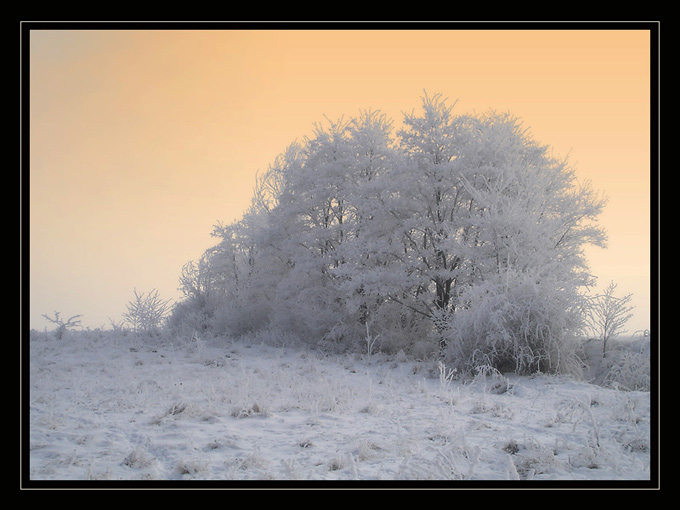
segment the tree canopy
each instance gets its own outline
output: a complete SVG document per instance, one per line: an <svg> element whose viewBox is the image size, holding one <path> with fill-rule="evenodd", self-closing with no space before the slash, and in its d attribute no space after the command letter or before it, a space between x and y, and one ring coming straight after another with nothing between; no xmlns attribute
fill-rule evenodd
<svg viewBox="0 0 680 510"><path fill-rule="evenodd" d="M237 223L214 227L218 243L182 276L186 300L177 313L202 318L199 326L234 335L270 327L292 333L311 344L337 349L362 348L367 338L380 339L374 349L410 352L417 355L437 353L464 371L483 364L519 372L567 370L570 340L583 326L584 287L593 281L582 250L589 243L602 245L606 237L596 221L606 201L586 183L579 182L567 160L553 156L549 147L535 141L517 118L507 113L488 112L482 115L457 114L443 97L423 95L420 111L404 115L402 127L395 133L392 121L379 111L362 111L357 117L317 126L312 136L291 144L256 180L251 207Z"/></svg>

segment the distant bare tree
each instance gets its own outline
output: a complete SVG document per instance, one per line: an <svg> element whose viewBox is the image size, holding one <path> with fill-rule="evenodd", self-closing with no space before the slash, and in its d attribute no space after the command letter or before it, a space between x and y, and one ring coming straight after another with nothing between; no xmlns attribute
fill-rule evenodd
<svg viewBox="0 0 680 510"><path fill-rule="evenodd" d="M52 323L57 324L56 335L57 339L61 339L64 333L69 329L75 327L80 327L81 323L79 319L83 315L76 315L71 317L65 321L60 318L60 312L55 311L54 314L55 314L54 319L44 314L42 316L47 320Z"/></svg>
<svg viewBox="0 0 680 510"><path fill-rule="evenodd" d="M619 298L614 295L617 285L611 282L602 294L594 297L591 302L589 311L588 322L592 330L603 342L603 357L606 357L606 352L607 342L625 330L623 329L626 323L632 316L631 312L634 307L629 305L632 298L632 293Z"/></svg>

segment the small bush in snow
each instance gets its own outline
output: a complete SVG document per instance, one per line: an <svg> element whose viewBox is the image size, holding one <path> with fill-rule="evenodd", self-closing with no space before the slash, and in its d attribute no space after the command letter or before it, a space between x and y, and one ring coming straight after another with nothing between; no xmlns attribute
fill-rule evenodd
<svg viewBox="0 0 680 510"><path fill-rule="evenodd" d="M170 311L169 306L170 300L162 300L159 295L158 291L154 289L147 294L143 293L139 294L135 288L134 293L135 298L127 304L127 312L123 314L124 321L136 332L152 332L157 330Z"/></svg>
<svg viewBox="0 0 680 510"><path fill-rule="evenodd" d="M642 353L628 352L623 352L613 364L604 378L603 385L614 388L631 391L650 391L650 359L648 355Z"/></svg>
<svg viewBox="0 0 680 510"><path fill-rule="evenodd" d="M153 465L156 459L148 453L146 449L138 445L123 461L123 465L136 469L140 469L147 468Z"/></svg>
<svg viewBox="0 0 680 510"><path fill-rule="evenodd" d="M61 339L67 330L76 327L80 327L81 323L79 318L83 315L76 315L69 318L63 321L60 316L60 312L55 311L53 318L48 316L44 314L42 316L50 322L57 325L55 332L56 339Z"/></svg>
<svg viewBox="0 0 680 510"><path fill-rule="evenodd" d="M478 367L491 366L502 372L512 371L518 373L551 372L574 372L579 370L580 361L577 355L578 344L573 334L579 325L580 316L574 305L577 297L564 290L556 288L556 282L542 280L529 273L519 273L507 268L496 277L467 288L461 295L462 306L453 314L444 333L447 340L446 356L449 364L464 373L473 373Z"/></svg>

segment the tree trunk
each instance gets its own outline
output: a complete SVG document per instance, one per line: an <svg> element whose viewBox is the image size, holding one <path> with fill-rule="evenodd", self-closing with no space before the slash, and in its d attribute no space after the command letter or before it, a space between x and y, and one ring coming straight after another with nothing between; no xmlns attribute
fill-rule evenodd
<svg viewBox="0 0 680 510"><path fill-rule="evenodd" d="M435 304L437 316L433 317L435 327L439 336L439 356L443 357L447 346L447 342L445 333L448 326L449 303L450 303L452 279L443 280L438 278L435 279L436 297Z"/></svg>

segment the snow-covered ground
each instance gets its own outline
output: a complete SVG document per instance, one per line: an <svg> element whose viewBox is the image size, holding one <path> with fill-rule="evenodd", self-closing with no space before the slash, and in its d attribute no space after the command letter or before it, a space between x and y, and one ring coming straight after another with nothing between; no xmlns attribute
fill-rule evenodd
<svg viewBox="0 0 680 510"><path fill-rule="evenodd" d="M29 409L26 444L30 480L162 480L268 481L273 480L329 481L333 480L388 481L504 481L508 480L583 481L646 481L655 471L654 442L651 437L650 392L626 391L555 376L518 377L481 374L473 380L460 381L436 361L411 361L402 356L324 355L279 339L277 346L256 337L249 341L218 338L141 340L131 334L92 331L70 332L60 341L48 332L30 334L30 386L25 404Z"/></svg>

